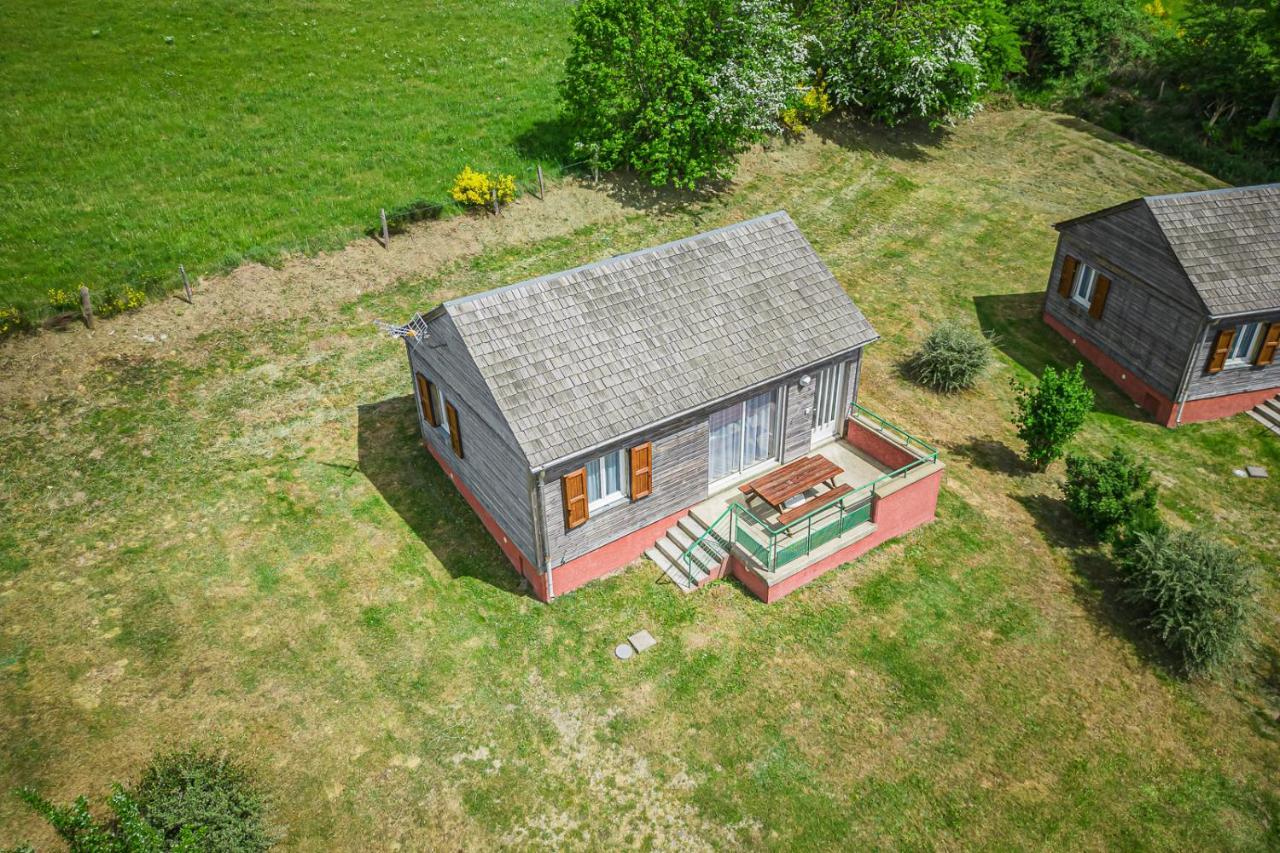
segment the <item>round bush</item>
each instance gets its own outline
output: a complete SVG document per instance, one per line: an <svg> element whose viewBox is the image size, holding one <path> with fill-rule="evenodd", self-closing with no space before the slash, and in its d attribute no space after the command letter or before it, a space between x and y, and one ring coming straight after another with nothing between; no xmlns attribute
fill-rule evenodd
<svg viewBox="0 0 1280 853"><path fill-rule="evenodd" d="M1172 531L1164 527L1138 533L1123 543L1116 553L1123 598L1143 610L1143 622L1177 659L1184 672L1190 675L1213 670L1233 655L1244 638L1252 600L1256 568L1243 554L1196 531Z"/></svg>
<svg viewBox="0 0 1280 853"><path fill-rule="evenodd" d="M933 328L909 363L910 372L920 383L940 391L951 393L972 387L990 362L991 355L989 341L981 335L958 323L944 322Z"/></svg>
<svg viewBox="0 0 1280 853"><path fill-rule="evenodd" d="M170 841L179 839L184 829L196 830L202 851L266 851L274 841L265 824L263 799L247 772L224 756L195 749L187 749L160 757L144 773L133 794L144 818Z"/></svg>
<svg viewBox="0 0 1280 853"><path fill-rule="evenodd" d="M1151 481L1151 469L1117 446L1107 458L1097 458L1083 454L1068 453L1066 464L1067 477L1062 486L1067 505L1082 524L1101 539L1109 540L1136 524L1144 524L1156 507L1156 487Z"/></svg>

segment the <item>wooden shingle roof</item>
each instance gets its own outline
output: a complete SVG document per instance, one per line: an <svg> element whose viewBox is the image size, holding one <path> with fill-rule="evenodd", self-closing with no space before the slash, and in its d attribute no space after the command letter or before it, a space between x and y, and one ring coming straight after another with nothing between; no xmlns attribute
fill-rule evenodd
<svg viewBox="0 0 1280 853"><path fill-rule="evenodd" d="M786 213L778 212L682 240L445 303L440 308L450 316L533 470L874 341L878 336Z"/></svg>
<svg viewBox="0 0 1280 853"><path fill-rule="evenodd" d="M1139 205L1146 207L1210 316L1227 316L1280 308L1280 184L1261 185L1145 197L1058 224L1059 230Z"/></svg>

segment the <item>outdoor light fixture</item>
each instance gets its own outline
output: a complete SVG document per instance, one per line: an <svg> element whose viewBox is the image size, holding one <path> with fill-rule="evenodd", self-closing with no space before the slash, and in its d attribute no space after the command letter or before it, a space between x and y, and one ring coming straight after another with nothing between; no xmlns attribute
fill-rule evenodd
<svg viewBox="0 0 1280 853"><path fill-rule="evenodd" d="M812 377L809 375L805 375L800 378L799 383L802 386L809 386L812 382Z"/></svg>

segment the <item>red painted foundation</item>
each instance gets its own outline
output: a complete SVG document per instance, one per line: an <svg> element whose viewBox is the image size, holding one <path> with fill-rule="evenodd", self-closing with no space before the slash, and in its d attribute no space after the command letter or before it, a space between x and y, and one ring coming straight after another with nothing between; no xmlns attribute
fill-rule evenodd
<svg viewBox="0 0 1280 853"><path fill-rule="evenodd" d="M618 571L637 560L689 511L683 509L588 553L553 568L550 573L550 582L512 542L470 489L459 480L448 461L428 443L423 443L474 511L518 573L527 579L536 598L545 601L578 588L591 581ZM775 601L827 571L852 560L882 543L934 519L942 471L938 470L887 495L876 494L872 503L872 517L877 529L869 536L770 587L756 574L733 557L707 580L732 574L766 603ZM854 420L848 420L845 440L883 463L898 468L917 458L877 432Z"/></svg>
<svg viewBox="0 0 1280 853"><path fill-rule="evenodd" d="M476 514L517 572L529 581L534 596L544 602L549 601L549 593L557 596L578 588L588 582L620 570L636 560L687 513L688 509L681 510L586 554L555 567L551 572L551 582L548 588L547 576L537 570L531 561L516 547L474 494L456 475L445 458L424 440L425 446Z"/></svg>
<svg viewBox="0 0 1280 853"><path fill-rule="evenodd" d="M1183 424L1207 421L1232 416L1249 410L1280 393L1280 387L1186 401L1179 421L1177 404L1138 378L1095 345L1081 337L1045 312L1042 319L1053 329L1065 338L1082 354L1143 409L1149 412L1157 423L1170 428Z"/></svg>
<svg viewBox="0 0 1280 853"><path fill-rule="evenodd" d="M543 601L547 600L545 578L512 542L470 489L457 477L449 464L429 443L423 440L423 446L427 448L450 480L480 519L482 523L519 574L528 580L536 598Z"/></svg>
<svg viewBox="0 0 1280 853"><path fill-rule="evenodd" d="M553 568L551 572L553 593L557 596L577 588L590 581L618 571L638 559L645 551L656 543L688 512L686 508L613 541L597 549Z"/></svg>

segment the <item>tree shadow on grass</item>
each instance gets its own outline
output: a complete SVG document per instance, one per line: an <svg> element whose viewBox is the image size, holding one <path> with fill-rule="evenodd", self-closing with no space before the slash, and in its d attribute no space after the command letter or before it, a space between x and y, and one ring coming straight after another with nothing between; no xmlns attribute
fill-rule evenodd
<svg viewBox="0 0 1280 853"><path fill-rule="evenodd" d="M1008 445L992 437L971 436L962 442L955 442L943 446L949 454L953 454L984 470L1012 477L1021 478L1033 473L1033 469Z"/></svg>
<svg viewBox="0 0 1280 853"><path fill-rule="evenodd" d="M454 578L473 578L507 592L522 594L522 578L513 570L495 541L435 460L423 446L419 435L413 394L358 406L358 468L391 507L440 561L447 572Z"/></svg>
<svg viewBox="0 0 1280 853"><path fill-rule="evenodd" d="M1074 577L1072 587L1074 597L1099 628L1109 635L1122 639L1133 649L1143 664L1163 670L1166 675L1178 677L1177 661L1139 624L1141 613L1121 600L1119 581L1110 556L1075 519L1063 499L1044 494L1014 496L1032 517L1039 531L1050 545L1069 554Z"/></svg>
<svg viewBox="0 0 1280 853"><path fill-rule="evenodd" d="M812 126L811 131L824 140L854 151L866 151L874 155L912 162L924 162L933 158L932 150L946 143L952 132L944 127L932 129L924 121L910 122L891 128L878 125L859 117L842 113L836 113Z"/></svg>
<svg viewBox="0 0 1280 853"><path fill-rule="evenodd" d="M1085 380L1095 395L1094 409L1101 413L1130 420L1151 422L1145 411L1135 404L1068 342L1047 325L1041 318L1044 296L1043 290L1028 293L974 296L975 311L982 330L992 336L996 347L1010 359L1037 378L1049 364L1059 369L1066 369L1078 362L1083 363Z"/></svg>

